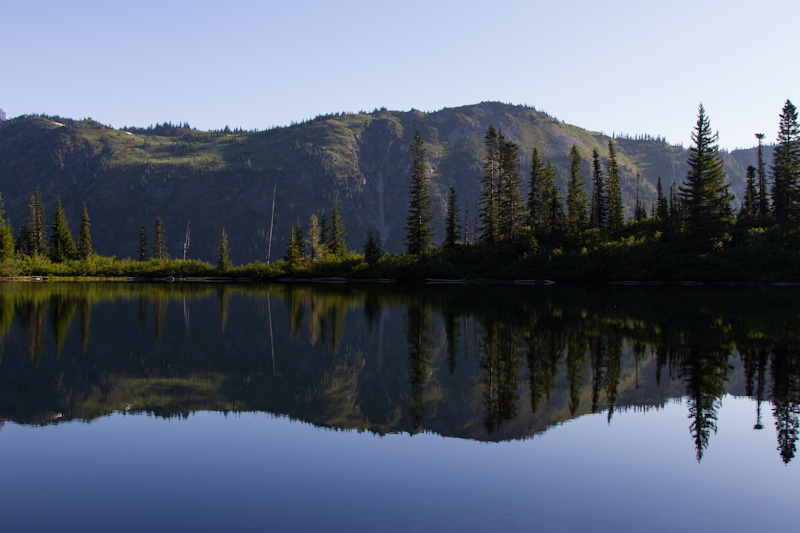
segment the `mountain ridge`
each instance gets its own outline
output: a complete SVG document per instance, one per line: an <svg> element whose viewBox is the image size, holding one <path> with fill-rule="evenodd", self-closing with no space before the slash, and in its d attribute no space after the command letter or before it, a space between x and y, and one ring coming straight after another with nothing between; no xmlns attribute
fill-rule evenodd
<svg viewBox="0 0 800 533"><path fill-rule="evenodd" d="M562 122L532 107L486 102L432 112L376 110L372 112L323 115L304 122L257 132L235 130L205 132L173 124L117 130L88 119L80 121L54 116L21 116L0 124L0 190L13 226L19 229L27 216L28 199L37 187L41 190L49 224L56 197L60 197L74 234L84 200L91 218L94 247L100 254L136 257L140 226L144 224L152 242L152 223L158 215L164 222L168 248L173 256L181 256L186 226L190 223L192 242L186 258L215 259L222 227L227 229L234 263L266 259L273 187L277 192L272 261L282 256L290 225L298 221L305 227L311 213L329 212L338 200L346 227L348 248L360 250L369 224L380 231L387 251L398 252L403 249L410 157L408 148L417 129L425 142L432 179L437 243L443 238L445 195L450 186L457 188L463 221L467 201L473 228L479 194L484 133L490 124L520 146L522 174L526 178L533 146L556 166L559 186L565 191L571 145L576 144L583 158L582 172L589 181L592 149L597 149L604 160L611 137ZM688 150L657 138L613 138L619 158L626 211L633 211L636 171L644 177L640 195L648 206L655 196L655 181L661 176L665 192L686 175ZM755 148L722 153L732 190L740 198L746 165L755 163Z"/></svg>

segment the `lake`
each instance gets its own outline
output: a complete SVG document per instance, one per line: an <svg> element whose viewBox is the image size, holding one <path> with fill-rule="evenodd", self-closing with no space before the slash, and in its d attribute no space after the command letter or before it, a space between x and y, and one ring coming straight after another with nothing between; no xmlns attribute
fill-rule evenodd
<svg viewBox="0 0 800 533"><path fill-rule="evenodd" d="M797 530L794 503L800 487L796 447L800 425L800 289L791 287L539 287L504 285L436 286L263 284L5 283L0 286L0 511L4 531L98 530L115 531L323 530L790 531Z"/></svg>

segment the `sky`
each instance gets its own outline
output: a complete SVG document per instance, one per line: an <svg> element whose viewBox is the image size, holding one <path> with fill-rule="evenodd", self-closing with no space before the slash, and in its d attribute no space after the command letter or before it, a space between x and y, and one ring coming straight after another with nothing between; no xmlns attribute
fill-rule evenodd
<svg viewBox="0 0 800 533"><path fill-rule="evenodd" d="M755 133L764 132L769 143L775 140L780 112L787 99L800 102L800 4L797 0L727 1L555 1L520 0L288 1L49 1L26 0L0 3L0 107L11 117L34 112L78 119L89 117L114 127L186 122L200 130L234 127L262 129L298 122L324 113L378 109L430 111L488 101L530 105L564 121L596 132L660 135L673 143L689 146L699 103L703 104L724 149L755 146Z"/></svg>

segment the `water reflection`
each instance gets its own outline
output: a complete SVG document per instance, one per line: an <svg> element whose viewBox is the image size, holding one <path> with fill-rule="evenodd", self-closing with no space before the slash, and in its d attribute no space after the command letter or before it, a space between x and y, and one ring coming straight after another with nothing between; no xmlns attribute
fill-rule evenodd
<svg viewBox="0 0 800 533"><path fill-rule="evenodd" d="M421 287L267 285L21 284L5 283L0 290L0 418L26 424L46 424L75 419L88 420L114 412L145 412L165 417L182 416L202 409L226 412L261 411L285 415L325 427L367 430L379 433L432 431L443 435L482 440L522 439L584 414L605 412L609 424L619 410L660 408L672 399L683 398L698 462L702 460L717 430L717 412L726 393L754 398L753 430L762 430L762 409L772 407L779 455L786 464L794 458L800 425L800 353L798 339L800 311L796 290L784 288L555 288L478 286L465 288Z"/></svg>

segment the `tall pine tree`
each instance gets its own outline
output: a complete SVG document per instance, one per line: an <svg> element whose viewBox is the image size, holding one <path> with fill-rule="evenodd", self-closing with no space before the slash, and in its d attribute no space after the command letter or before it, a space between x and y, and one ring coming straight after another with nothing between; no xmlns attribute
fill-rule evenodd
<svg viewBox="0 0 800 533"><path fill-rule="evenodd" d="M448 195L447 206L447 215L446 222L444 247L453 247L458 243L461 228L460 219L458 211L458 207L456 191L454 187L450 187Z"/></svg>
<svg viewBox="0 0 800 533"><path fill-rule="evenodd" d="M4 203L0 195L0 262L10 260L14 257L15 249L14 237L13 230L10 224L4 217Z"/></svg>
<svg viewBox="0 0 800 533"><path fill-rule="evenodd" d="M740 218L746 218L756 216L758 213L758 198L757 175L757 168L751 165L747 167L744 192L744 196L739 215Z"/></svg>
<svg viewBox="0 0 800 533"><path fill-rule="evenodd" d="M498 197L500 166L500 147L504 140L500 134L490 125L484 137L484 144L485 150L483 162L483 169L484 173L481 179L481 187L479 207L479 215L481 223L480 229L482 238L491 243L496 242L498 235Z"/></svg>
<svg viewBox="0 0 800 533"><path fill-rule="evenodd" d="M60 198L57 198L51 237L50 242L50 257L51 261L60 263L77 257L77 250L63 210Z"/></svg>
<svg viewBox="0 0 800 533"><path fill-rule="evenodd" d="M607 165L608 191L608 228L612 233L616 233L620 231L624 223L624 207L622 201L622 193L619 172L619 167L616 156L616 151L613 141L609 140L608 146L609 154Z"/></svg>
<svg viewBox="0 0 800 533"><path fill-rule="evenodd" d="M230 254L230 249L227 234L223 227L222 231L220 244L218 258L217 269L220 274L225 274L230 269L231 265L229 256Z"/></svg>
<svg viewBox="0 0 800 533"><path fill-rule="evenodd" d="M47 255L47 232L45 222L45 215L40 190L37 188L29 201L29 217L25 236L27 241L26 246L28 255Z"/></svg>
<svg viewBox="0 0 800 533"><path fill-rule="evenodd" d="M340 213L338 200L334 202L332 210L329 234L329 238L327 243L328 247L328 251L338 258L344 258L347 252L345 241L346 234L343 221Z"/></svg>
<svg viewBox="0 0 800 533"><path fill-rule="evenodd" d="M591 206L590 226L594 228L601 228L606 226L608 206L607 205L607 195L603 171L601 166L599 153L597 149L593 149L592 156L592 174L593 188Z"/></svg>
<svg viewBox="0 0 800 533"><path fill-rule="evenodd" d="M783 108L780 118L777 145L774 150L772 172L773 177L772 200L773 213L777 222L785 222L798 215L800 203L800 153L800 130L798 126L798 111L788 99Z"/></svg>
<svg viewBox="0 0 800 533"><path fill-rule="evenodd" d="M570 154L571 169L568 184L566 205L567 209L567 229L572 234L576 234L585 229L587 224L588 195L585 189L586 182L581 172L581 157L575 145L573 145Z"/></svg>
<svg viewBox="0 0 800 533"><path fill-rule="evenodd" d="M502 239L512 242L516 241L520 234L523 222L524 197L520 191L521 181L519 154L519 147L516 143L504 140L501 135L498 196L497 207L498 236Z"/></svg>
<svg viewBox="0 0 800 533"><path fill-rule="evenodd" d="M689 148L690 153L688 161L690 168L680 192L687 214L686 226L691 235L701 242L714 238L722 232L726 223L730 220L731 212L730 202L732 200L717 143L718 135L712 133L710 122L701 103L698 110L698 119L692 135L693 146Z"/></svg>
<svg viewBox="0 0 800 533"><path fill-rule="evenodd" d="M85 261L92 253L90 229L90 221L86 205L84 201L81 217L81 222L77 247L78 258Z"/></svg>
<svg viewBox="0 0 800 533"><path fill-rule="evenodd" d="M154 231L155 235L152 258L156 259L166 259L169 257L167 251L162 222L159 216L157 217L154 224Z"/></svg>
<svg viewBox="0 0 800 533"><path fill-rule="evenodd" d="M419 131L416 131L411 147L412 160L411 167L411 182L409 192L409 210L405 227L406 233L405 245L410 254L419 255L425 253L431 248L435 234L430 224L433 219L431 199L425 159L426 152Z"/></svg>
<svg viewBox="0 0 800 533"><path fill-rule="evenodd" d="M755 135L758 140L757 159L757 195L756 208L758 216L765 216L769 215L769 197L763 152L763 140L765 136L763 133L756 133Z"/></svg>
<svg viewBox="0 0 800 533"><path fill-rule="evenodd" d="M138 261L144 261L149 258L147 237L146 234L145 225L141 224L140 233L138 253Z"/></svg>
<svg viewBox="0 0 800 533"><path fill-rule="evenodd" d="M528 223L532 231L535 232L540 222L542 210L542 198L543 176L545 168L543 162L539 153L538 148L534 147L532 152L531 163L531 169L529 182L528 205Z"/></svg>

